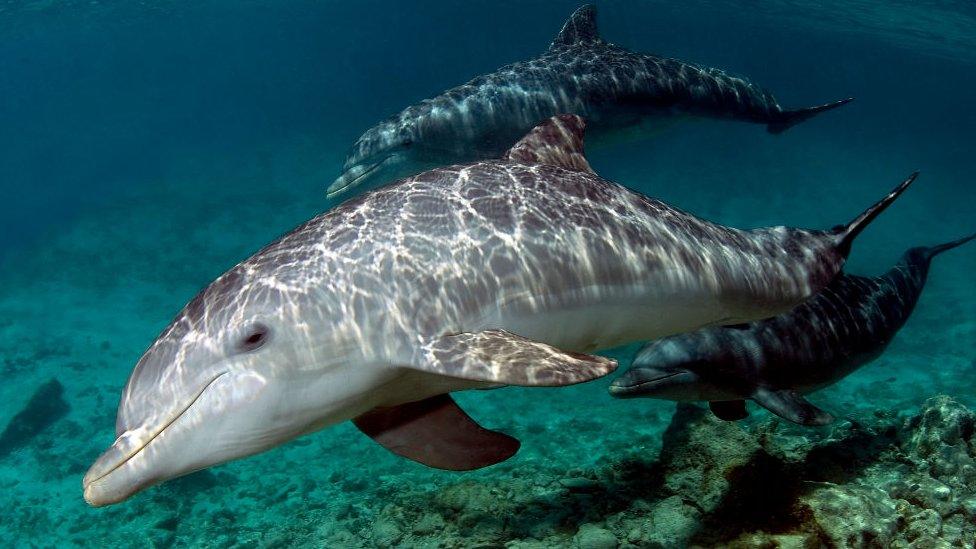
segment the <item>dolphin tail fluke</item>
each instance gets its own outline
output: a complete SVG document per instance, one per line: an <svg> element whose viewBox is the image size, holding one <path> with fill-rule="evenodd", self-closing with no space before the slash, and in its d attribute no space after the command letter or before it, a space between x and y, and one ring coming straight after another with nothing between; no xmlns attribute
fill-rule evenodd
<svg viewBox="0 0 976 549"><path fill-rule="evenodd" d="M838 248L845 258L849 254L852 242L864 229L868 225L900 196L916 179L920 172L916 171L879 201L867 209L848 224L835 227L830 231L835 235Z"/></svg>
<svg viewBox="0 0 976 549"><path fill-rule="evenodd" d="M793 126L806 120L823 112L831 110L851 102L855 98L848 98L817 106L799 109L781 111L775 116L774 120L767 124L767 132L774 134L778 134L787 130Z"/></svg>
<svg viewBox="0 0 976 549"><path fill-rule="evenodd" d="M925 254L927 259L930 259L944 252L964 244L976 238L976 233L975 233L968 236L949 242L925 248Z"/></svg>

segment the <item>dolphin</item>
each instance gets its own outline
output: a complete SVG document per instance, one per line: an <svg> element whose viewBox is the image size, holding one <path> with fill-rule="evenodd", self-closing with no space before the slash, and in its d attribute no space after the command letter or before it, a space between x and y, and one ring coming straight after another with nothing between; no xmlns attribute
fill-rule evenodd
<svg viewBox="0 0 976 549"><path fill-rule="evenodd" d="M592 380L614 370L616 362L590 354L596 350L721 323L736 323L782 313L824 287L840 271L856 235L910 184L914 175L850 223L826 231L777 227L742 231L707 222L595 175L583 155L583 119L568 114L544 122L499 159L435 169L356 197L292 230L218 278L191 301L139 360L122 394L116 422L117 441L91 466L83 481L85 499L94 506L118 502L154 483L273 447L298 436L349 419L367 435L397 454L439 469L468 470L496 463L514 455L519 441L479 426L452 402L448 392L505 385L560 386Z"/></svg>
<svg viewBox="0 0 976 549"><path fill-rule="evenodd" d="M639 137L662 127L663 118L677 119L681 115L729 119L764 124L771 133L779 133L815 115L847 103L850 98L818 106L791 110L783 109L772 94L751 82L716 69L703 67L668 58L631 52L601 39L597 28L595 7L586 4L572 14L543 56L509 65L409 107L366 131L352 146L339 177L327 188L330 197L366 183L385 183L438 166L496 158L535 125L551 116L567 112L585 117L589 126L589 144Z"/></svg>
<svg viewBox="0 0 976 549"><path fill-rule="evenodd" d="M932 257L974 239L974 235L936 246L910 248L892 269L880 276L872 278L842 274L816 296L791 311L775 317L738 326L712 327L651 342L638 351L630 370L611 384L610 393L617 398L647 397L683 401L708 401L715 415L728 421L746 418L745 400L749 399L784 419L803 425L823 425L833 421L833 416L808 401L804 395L833 384L880 356L912 312L923 290Z"/></svg>

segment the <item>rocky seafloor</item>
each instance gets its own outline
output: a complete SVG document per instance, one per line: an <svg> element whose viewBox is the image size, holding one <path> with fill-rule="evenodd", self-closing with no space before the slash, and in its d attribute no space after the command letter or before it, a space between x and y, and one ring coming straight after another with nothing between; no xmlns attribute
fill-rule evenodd
<svg viewBox="0 0 976 549"><path fill-rule="evenodd" d="M976 542L976 414L948 396L931 398L918 413L907 418L884 413L841 422L812 436L775 418L744 426L717 420L705 409L692 405L679 405L664 435L661 455L644 459L632 454L590 467L570 470L562 477L526 478L518 474L499 482L463 482L431 491L428 487L402 486L388 493L388 504L371 510L348 506L338 520L322 528L296 533L286 526L281 529L281 544L299 540L331 546L550 547L573 546L584 548L710 546L745 547L972 547Z"/></svg>

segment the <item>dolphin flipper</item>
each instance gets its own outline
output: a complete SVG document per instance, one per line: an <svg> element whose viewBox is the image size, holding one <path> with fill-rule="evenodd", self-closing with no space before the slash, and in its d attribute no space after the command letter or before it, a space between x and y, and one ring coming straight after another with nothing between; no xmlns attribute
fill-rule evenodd
<svg viewBox="0 0 976 549"><path fill-rule="evenodd" d="M752 399L758 404L775 414L791 422L806 426L820 426L828 424L834 421L834 417L830 414L815 406L794 390L786 390L772 391L761 387L753 394Z"/></svg>
<svg viewBox="0 0 976 549"><path fill-rule="evenodd" d="M451 334L430 339L422 347L414 364L405 366L421 371L461 379L507 385L528 386L565 386L592 380L608 374L617 368L617 361L597 356L563 351L549 345L528 339L503 330L486 330L480 332Z"/></svg>
<svg viewBox="0 0 976 549"><path fill-rule="evenodd" d="M746 409L744 400L733 400L731 401L713 401L709 402L710 409L715 416L720 419L726 421L737 421L745 418L749 415Z"/></svg>
<svg viewBox="0 0 976 549"><path fill-rule="evenodd" d="M422 400L388 408L379 408L354 418L353 422L362 432L395 454L433 468L457 471L466 471L484 467L507 460L518 451L520 444L518 440L502 433L485 429L479 425L458 406L447 393Z"/></svg>

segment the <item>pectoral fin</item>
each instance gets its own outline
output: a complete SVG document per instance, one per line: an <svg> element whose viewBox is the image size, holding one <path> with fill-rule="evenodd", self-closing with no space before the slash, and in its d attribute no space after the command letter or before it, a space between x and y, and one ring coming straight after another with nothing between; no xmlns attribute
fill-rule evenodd
<svg viewBox="0 0 976 549"><path fill-rule="evenodd" d="M520 445L519 441L507 435L481 427L460 408L449 395L445 394L419 401L388 408L375 409L353 419L354 424L365 434L395 454L437 469L464 471L481 468L504 461L516 453Z"/></svg>
<svg viewBox="0 0 976 549"><path fill-rule="evenodd" d="M789 421L806 426L822 426L834 421L834 417L811 403L796 391L788 390L772 391L767 389L759 388L751 398L758 404L775 414Z"/></svg>
<svg viewBox="0 0 976 549"><path fill-rule="evenodd" d="M713 414L720 419L727 421L737 421L745 418L749 415L746 409L744 400L734 400L730 401L713 401L709 402L709 406Z"/></svg>
<svg viewBox="0 0 976 549"><path fill-rule="evenodd" d="M523 386L564 386L592 380L608 374L617 368L617 361L597 356L563 351L549 345L528 339L503 330L486 330L480 332L451 334L430 339L422 345L410 367L430 373L468 380L499 384Z"/></svg>

